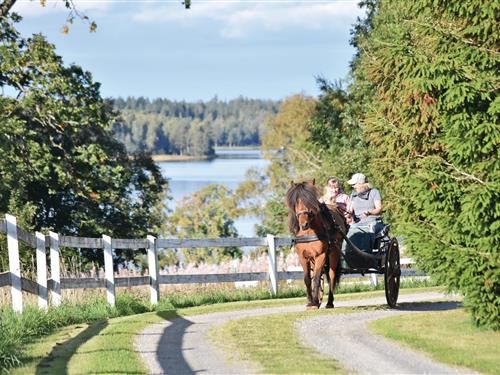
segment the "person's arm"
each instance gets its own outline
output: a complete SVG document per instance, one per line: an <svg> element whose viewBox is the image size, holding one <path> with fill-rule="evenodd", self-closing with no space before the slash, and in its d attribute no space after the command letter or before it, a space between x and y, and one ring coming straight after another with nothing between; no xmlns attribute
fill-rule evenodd
<svg viewBox="0 0 500 375"><path fill-rule="evenodd" d="M353 219L354 213L354 209L352 204L352 200L349 198L347 201L347 203L346 210L344 215L348 224L352 224L354 220Z"/></svg>
<svg viewBox="0 0 500 375"><path fill-rule="evenodd" d="M365 216L369 216L373 215L374 216L379 215L382 211L383 208L381 200L375 200L374 202L375 208L368 210L363 213Z"/></svg>
<svg viewBox="0 0 500 375"><path fill-rule="evenodd" d="M353 212L352 201L350 196L347 196L346 201L346 210L344 214L347 224L351 225L354 222L353 217Z"/></svg>
<svg viewBox="0 0 500 375"><path fill-rule="evenodd" d="M353 211L352 201L350 198L347 202L346 214L351 215L352 215Z"/></svg>

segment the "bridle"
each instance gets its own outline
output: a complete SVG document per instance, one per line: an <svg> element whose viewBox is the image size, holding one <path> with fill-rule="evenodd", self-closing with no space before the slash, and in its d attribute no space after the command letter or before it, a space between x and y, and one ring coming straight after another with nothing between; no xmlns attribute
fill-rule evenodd
<svg viewBox="0 0 500 375"><path fill-rule="evenodd" d="M296 236L292 238L292 246L296 244L303 243L307 243L311 242L320 241L326 242L330 245L332 243L336 241L330 238L330 234L327 232L324 234L312 234L308 235ZM308 223L315 215L315 211L308 209L310 210L303 210L295 212L298 221L300 215L307 215L308 219Z"/></svg>
<svg viewBox="0 0 500 375"><path fill-rule="evenodd" d="M298 220L301 215L307 215L307 216L309 220L314 216L314 212L311 210L300 210L302 211L295 212L295 215Z"/></svg>

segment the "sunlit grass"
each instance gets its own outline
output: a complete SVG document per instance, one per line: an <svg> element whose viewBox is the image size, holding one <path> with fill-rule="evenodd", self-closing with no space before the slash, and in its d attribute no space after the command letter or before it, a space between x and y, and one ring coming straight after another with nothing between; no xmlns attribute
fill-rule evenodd
<svg viewBox="0 0 500 375"><path fill-rule="evenodd" d="M326 310L313 311L297 313L290 313L232 320L221 327L213 328L209 333L209 337L213 342L227 353L233 353L230 359L249 361L258 365L264 374L339 374L345 372L337 362L318 353L314 350L304 345L297 336L294 327L297 320L311 317L320 314L324 314ZM336 310L328 310L328 313L347 312L353 310L347 309L340 309Z"/></svg>
<svg viewBox="0 0 500 375"><path fill-rule="evenodd" d="M499 374L500 356L500 332L490 331L476 327L464 309L430 312L397 316L374 321L370 325L375 331L412 348L424 351L438 361L458 366L462 366L473 369L482 373L493 374Z"/></svg>

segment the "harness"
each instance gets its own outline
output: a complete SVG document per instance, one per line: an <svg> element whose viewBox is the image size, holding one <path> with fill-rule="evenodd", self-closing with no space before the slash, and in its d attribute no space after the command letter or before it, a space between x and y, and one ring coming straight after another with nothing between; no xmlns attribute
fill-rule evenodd
<svg viewBox="0 0 500 375"><path fill-rule="evenodd" d="M305 243L317 241L325 241L329 243L330 243L329 238L329 236L315 234L311 235L309 235L297 236L292 238L292 246L296 244L303 243Z"/></svg>

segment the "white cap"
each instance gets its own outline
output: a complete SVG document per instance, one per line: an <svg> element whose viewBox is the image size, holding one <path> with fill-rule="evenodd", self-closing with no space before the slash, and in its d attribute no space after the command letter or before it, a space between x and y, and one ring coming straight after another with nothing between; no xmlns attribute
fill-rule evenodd
<svg viewBox="0 0 500 375"><path fill-rule="evenodd" d="M365 175L361 173L357 173L353 174L350 180L346 182L350 185L354 185L360 183L366 183L367 181L367 179Z"/></svg>

